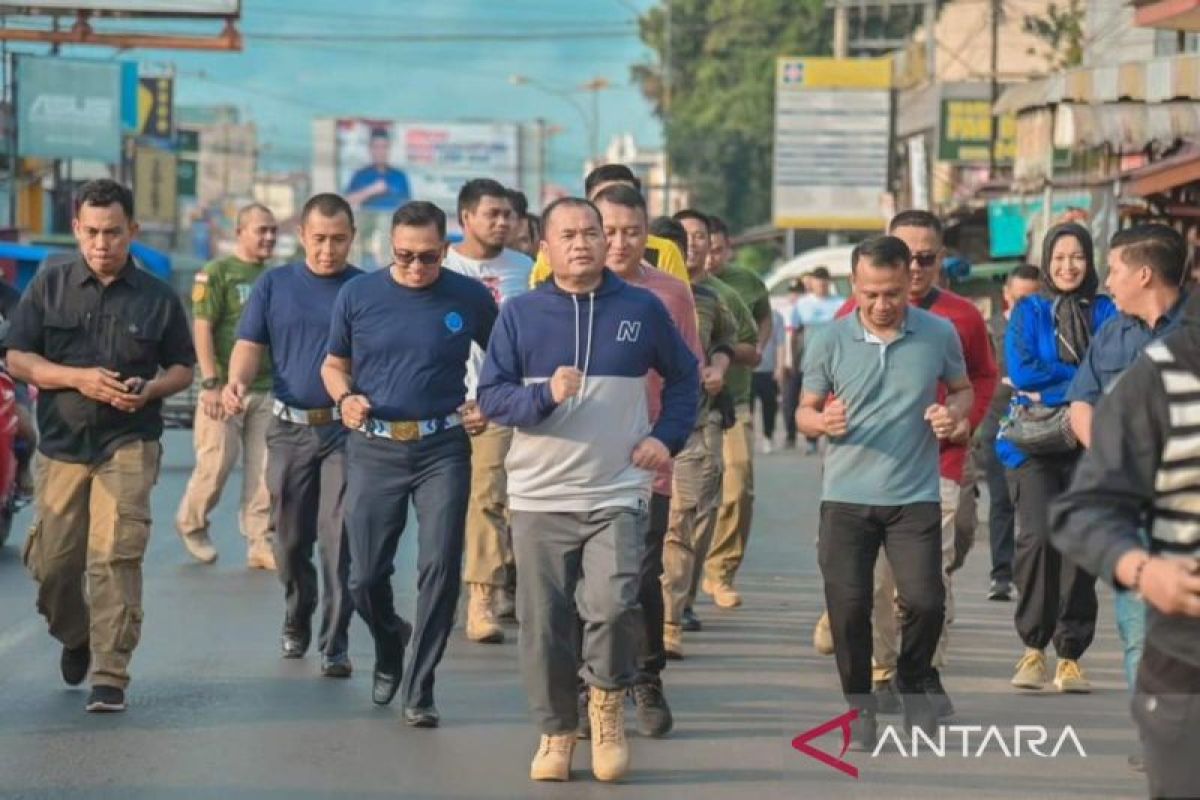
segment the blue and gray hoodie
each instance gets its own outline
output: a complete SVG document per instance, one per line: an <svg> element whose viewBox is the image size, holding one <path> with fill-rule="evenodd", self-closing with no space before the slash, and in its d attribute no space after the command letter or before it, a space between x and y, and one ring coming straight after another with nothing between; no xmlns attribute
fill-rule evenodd
<svg viewBox="0 0 1200 800"><path fill-rule="evenodd" d="M564 292L551 280L532 291L510 300L503 306L490 340L478 390L479 405L487 418L516 429L506 462L510 508L525 511L585 512L608 507L639 507L648 502L653 474L632 465L631 453L647 434L661 441L673 455L683 447L695 424L699 389L698 366L662 303L649 291L630 285L606 269L600 287L584 296ZM549 380L560 366L573 366L585 374L579 394L560 405L552 399ZM661 415L653 428L649 422L645 378L651 368L664 378Z"/></svg>

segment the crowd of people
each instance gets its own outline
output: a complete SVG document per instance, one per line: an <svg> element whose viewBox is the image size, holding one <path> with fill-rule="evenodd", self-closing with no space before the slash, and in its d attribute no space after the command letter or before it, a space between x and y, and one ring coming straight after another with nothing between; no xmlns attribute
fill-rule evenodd
<svg viewBox="0 0 1200 800"><path fill-rule="evenodd" d="M239 521L250 568L276 570L284 589L280 655L301 659L315 642L323 677L350 677L348 622L357 611L373 639L372 702L386 706L400 693L405 723L420 729L440 725L434 683L466 585L465 637L483 646L504 641L503 617L519 618L520 671L540 740L529 769L532 780L568 781L576 741L590 739L595 777L618 781L630 769L623 708L632 697L641 734L662 737L674 726L662 676L669 661L683 658L685 635L702 629L693 604L699 590L725 610L743 603L735 584L751 537L754 501L755 402L771 442L780 398L787 443L825 452L817 550L827 604L813 641L834 657L844 697L856 712L851 744L873 751L880 714L902 713L905 725L931 733L956 710L942 679L952 668L955 578L975 537L975 483L989 487L990 600L1015 602L1015 630L1024 648L1011 683L1022 690L1091 691L1082 661L1097 628L1097 577L1116 586L1116 617L1152 794L1179 797L1200 786L1194 754L1200 751L1200 507L1196 507L1200 385L1194 338L1200 310L1185 289L1186 243L1171 227L1137 224L1111 239L1104 295L1087 227L1065 222L1047 232L1041 265L1019 265L1005 280L1005 313L990 321L944 283L942 222L926 211L904 211L852 253L851 298L838 297L828 270L816 269L795 285L787 314L774 311L759 276L733 263L728 229L720 219L693 209L651 220L636 176L615 163L592 171L580 197L562 198L531 217L521 195L486 177L467 181L458 195L459 243L448 243L446 213L428 201L406 201L391 217L391 265L366 274L348 263L355 236L354 206L337 193L312 196L299 216L305 260L268 269L279 227L270 209L254 203L238 213L236 250L196 274L190 323L180 297L129 259L137 229L130 190L106 179L84 185L74 207L78 257L42 268L11 314L7 369L39 390L34 522L23 553L70 686L90 679L89 712L123 711L142 620L142 561L150 530L149 497L162 461L162 400L199 380L194 469L174 521L184 548L201 564L217 560L208 520L239 460L243 463ZM418 601L411 621L396 612L391 578L410 503L416 516ZM1057 657L1052 679L1044 651L1052 643Z"/></svg>

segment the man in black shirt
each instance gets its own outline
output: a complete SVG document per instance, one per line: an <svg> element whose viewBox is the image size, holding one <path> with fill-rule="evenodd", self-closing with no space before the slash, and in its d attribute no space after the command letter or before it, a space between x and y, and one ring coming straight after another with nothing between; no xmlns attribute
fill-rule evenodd
<svg viewBox="0 0 1200 800"><path fill-rule="evenodd" d="M1200 292L1193 292L1187 300L1180 328L1148 346L1097 405L1091 429L1092 443L1078 464L1071 486L1052 507L1052 544L1083 569L1112 584L1116 590L1137 592L1149 606L1144 650L1137 677L1133 711L1145 749L1146 770L1152 797L1200 797L1200 692L1200 507L1200 482L1195 465L1200 462ZM1138 535L1141 528L1151 534L1148 550Z"/></svg>
<svg viewBox="0 0 1200 800"><path fill-rule="evenodd" d="M68 685L81 684L91 668L92 688L87 711L124 711L130 658L139 638L142 619L142 561L150 531L149 493L157 478L161 457L161 401L191 385L195 355L182 302L168 285L134 266L128 251L136 232L131 191L111 180L86 183L77 198L73 228L82 253L70 261L42 267L18 305L8 336L8 365L14 377L39 387L38 419L41 435L35 490L37 517L25 544L24 561L39 585L38 608L48 621L51 634L63 644L61 671Z"/></svg>

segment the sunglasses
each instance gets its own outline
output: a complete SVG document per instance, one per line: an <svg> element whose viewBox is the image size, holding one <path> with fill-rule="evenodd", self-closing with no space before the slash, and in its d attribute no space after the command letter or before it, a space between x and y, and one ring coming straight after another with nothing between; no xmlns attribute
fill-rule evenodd
<svg viewBox="0 0 1200 800"><path fill-rule="evenodd" d="M414 253L406 251L394 251L393 253L395 264L402 266L409 265L414 261L418 261L425 266L434 266L440 264L442 260L442 254L440 250L434 250L418 253Z"/></svg>
<svg viewBox="0 0 1200 800"><path fill-rule="evenodd" d="M920 268L927 269L933 267L936 262L938 257L938 253L913 253L911 259L911 261L916 263Z"/></svg>

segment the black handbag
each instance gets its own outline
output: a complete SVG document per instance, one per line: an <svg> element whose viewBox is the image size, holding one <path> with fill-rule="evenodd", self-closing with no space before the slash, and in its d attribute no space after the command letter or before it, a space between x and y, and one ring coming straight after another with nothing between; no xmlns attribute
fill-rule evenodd
<svg viewBox="0 0 1200 800"><path fill-rule="evenodd" d="M1069 423L1068 405L1049 407L1038 401L1026 405L1013 404L1006 418L1001 421L999 437L1008 441L1028 455L1052 455L1069 453L1077 449L1080 443Z"/></svg>

